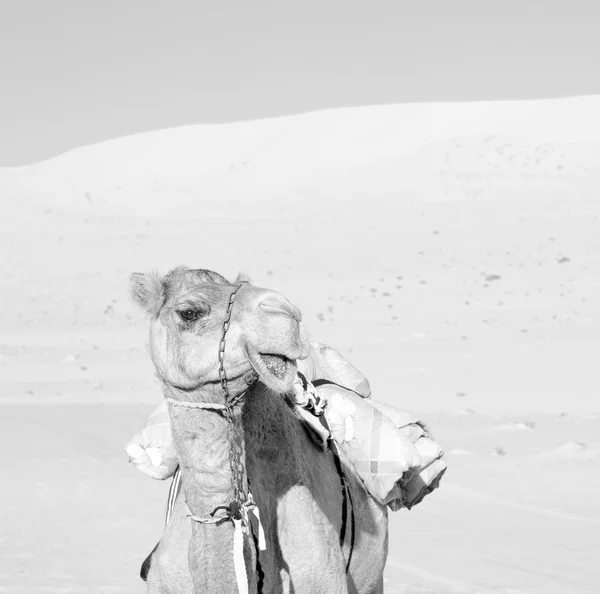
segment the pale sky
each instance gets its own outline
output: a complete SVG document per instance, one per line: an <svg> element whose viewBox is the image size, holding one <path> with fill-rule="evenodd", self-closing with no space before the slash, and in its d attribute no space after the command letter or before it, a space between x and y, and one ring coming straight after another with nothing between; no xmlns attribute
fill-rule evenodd
<svg viewBox="0 0 600 594"><path fill-rule="evenodd" d="M510 0L398 0L387 2L372 0L275 0L196 0L191 2L143 0L0 0L0 166L28 164L82 145L129 134L166 127L267 117L331 107L420 101L541 98L600 93L600 11L596 1Z"/></svg>

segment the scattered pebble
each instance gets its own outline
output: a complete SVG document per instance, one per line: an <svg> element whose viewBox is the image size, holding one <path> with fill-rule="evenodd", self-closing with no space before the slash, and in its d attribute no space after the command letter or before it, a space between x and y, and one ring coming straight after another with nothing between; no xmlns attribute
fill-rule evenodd
<svg viewBox="0 0 600 594"><path fill-rule="evenodd" d="M500 447L494 447L489 453L490 455L495 456L504 456L507 454L506 453L504 449Z"/></svg>
<svg viewBox="0 0 600 594"><path fill-rule="evenodd" d="M496 274L489 274L491 275L487 275L483 278L485 278L486 282L491 282L496 281L501 279L501 276L500 276Z"/></svg>

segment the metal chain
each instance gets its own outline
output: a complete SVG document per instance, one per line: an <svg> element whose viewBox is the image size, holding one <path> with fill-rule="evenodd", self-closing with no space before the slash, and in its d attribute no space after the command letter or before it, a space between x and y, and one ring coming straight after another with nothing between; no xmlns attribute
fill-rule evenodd
<svg viewBox="0 0 600 594"><path fill-rule="evenodd" d="M234 498L230 506L231 516L237 519L241 519L242 513L242 506L246 496L244 467L243 460L244 453L241 433L236 425L234 414L234 407L244 394L231 399L228 389L226 372L224 366L226 343L226 335L229 328L235 296L244 283L239 283L230 295L223 324L218 356L219 362L219 376L222 388L225 394L225 413L230 425L230 454L229 458L233 479Z"/></svg>
<svg viewBox="0 0 600 594"><path fill-rule="evenodd" d="M236 294L244 283L239 283L230 295L222 328L222 333L219 348L218 358L219 362L219 374L221 385L225 393L226 401L229 401L229 396L227 384L227 378L224 366L224 362L226 343L226 335L229 328L233 305Z"/></svg>

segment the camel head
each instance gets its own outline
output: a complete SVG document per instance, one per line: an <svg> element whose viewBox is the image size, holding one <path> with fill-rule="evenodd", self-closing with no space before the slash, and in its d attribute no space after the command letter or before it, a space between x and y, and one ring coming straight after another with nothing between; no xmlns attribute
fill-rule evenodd
<svg viewBox="0 0 600 594"><path fill-rule="evenodd" d="M165 384L189 391L211 384L219 386L219 348L230 297L238 282L232 284L219 274L211 271L179 267L164 275L134 273L131 277L131 293L134 300L143 307L151 320L150 335L151 356L159 377ZM278 393L285 393L291 390L296 374L296 360L306 358L309 348L299 310L281 294L244 283L237 292L231 310L230 324L226 336L224 367L228 379L232 384L255 371L264 384Z"/></svg>

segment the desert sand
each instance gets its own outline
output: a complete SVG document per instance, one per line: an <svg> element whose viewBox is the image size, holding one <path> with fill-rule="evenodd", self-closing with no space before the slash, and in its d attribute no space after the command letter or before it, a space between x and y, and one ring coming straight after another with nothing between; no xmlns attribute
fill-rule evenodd
<svg viewBox="0 0 600 594"><path fill-rule="evenodd" d="M129 464L123 447L162 398L146 348L146 322L128 298L128 274L184 264L234 277L242 269L257 285L279 290L301 308L311 337L336 347L370 378L374 398L420 414L444 448L449 469L439 489L412 510L390 514L391 543L386 575L386 593L595 593L600 591L600 321L600 96L543 101L378 106L325 111L269 120L158 131L85 147L28 167L0 169L0 247L2 255L0 338L0 435L4 470L0 498L0 593L143 593L138 567L161 535L167 484L148 479Z"/></svg>

